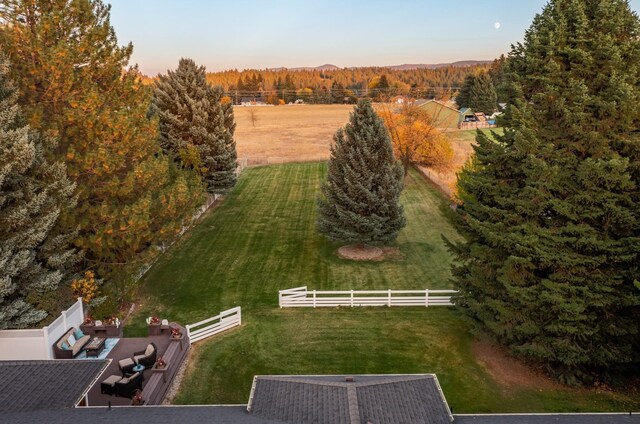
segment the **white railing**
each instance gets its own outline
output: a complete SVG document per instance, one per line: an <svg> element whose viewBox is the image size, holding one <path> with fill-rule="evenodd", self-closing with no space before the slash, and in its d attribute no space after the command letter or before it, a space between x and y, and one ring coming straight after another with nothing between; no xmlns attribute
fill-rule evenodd
<svg viewBox="0 0 640 424"><path fill-rule="evenodd" d="M454 290L431 290L427 289L421 290L353 290L331 291L320 291L316 290L308 291L306 286L279 291L279 307L329 307L346 306L350 307L371 306L422 306L426 307L433 306L452 306L451 296L458 292Z"/></svg>
<svg viewBox="0 0 640 424"><path fill-rule="evenodd" d="M77 328L84 322L84 313L82 299L78 297L78 300L69 308L61 313L59 317L50 324L40 329L8 330L0 330L0 360L13 360L28 359L33 360L54 359L53 349L53 345L69 328L73 327Z"/></svg>
<svg viewBox="0 0 640 424"><path fill-rule="evenodd" d="M236 307L223 312L218 315L190 325L186 325L187 335L189 339L190 343L194 343L237 326L241 326L241 307Z"/></svg>

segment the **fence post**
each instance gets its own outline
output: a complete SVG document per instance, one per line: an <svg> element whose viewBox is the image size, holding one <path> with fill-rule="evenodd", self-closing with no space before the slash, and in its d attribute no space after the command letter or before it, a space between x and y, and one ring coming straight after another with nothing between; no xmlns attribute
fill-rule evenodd
<svg viewBox="0 0 640 424"><path fill-rule="evenodd" d="M316 290L313 290L313 308L316 308Z"/></svg>
<svg viewBox="0 0 640 424"><path fill-rule="evenodd" d="M429 289L425 289L425 307L428 307L429 305Z"/></svg>
<svg viewBox="0 0 640 424"><path fill-rule="evenodd" d="M185 327L186 328L186 332L187 340L188 338L190 345L191 343L190 330L190 326L188 323Z"/></svg>
<svg viewBox="0 0 640 424"><path fill-rule="evenodd" d="M351 289L350 294L350 306L353 307L354 305L354 291L355 290Z"/></svg>
<svg viewBox="0 0 640 424"><path fill-rule="evenodd" d="M391 307L391 289L388 289L388 307Z"/></svg>
<svg viewBox="0 0 640 424"><path fill-rule="evenodd" d="M46 326L42 328L43 334L43 339L45 350L46 355L46 359L54 359L52 356L52 347L50 346L49 339L49 326Z"/></svg>
<svg viewBox="0 0 640 424"><path fill-rule="evenodd" d="M284 307L282 305L282 293L280 290L278 294L279 300L279 306L280 308Z"/></svg>
<svg viewBox="0 0 640 424"><path fill-rule="evenodd" d="M242 320L241 309L242 308L238 307L237 316L238 314L238 325L242 325Z"/></svg>

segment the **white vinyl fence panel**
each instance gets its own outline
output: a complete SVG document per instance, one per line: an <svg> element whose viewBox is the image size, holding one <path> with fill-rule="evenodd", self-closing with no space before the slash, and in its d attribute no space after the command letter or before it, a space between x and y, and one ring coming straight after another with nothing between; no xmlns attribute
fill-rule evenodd
<svg viewBox="0 0 640 424"><path fill-rule="evenodd" d="M280 308L289 307L329 307L346 306L350 307L371 306L422 306L426 307L433 306L452 306L451 296L458 292L454 290L431 290L427 289L419 290L354 290L332 291L320 291L316 290L308 291L306 286L279 291L279 304Z"/></svg>
<svg viewBox="0 0 640 424"><path fill-rule="evenodd" d="M53 349L53 345L69 328L73 327L77 328L84 322L84 313L82 299L80 298L68 309L62 312L60 316L50 324L40 329L6 330L0 330L0 360L39 360L54 359Z"/></svg>
<svg viewBox="0 0 640 424"><path fill-rule="evenodd" d="M187 333L190 343L194 343L232 328L241 325L241 307L236 307L223 312L218 315L190 325L186 325Z"/></svg>

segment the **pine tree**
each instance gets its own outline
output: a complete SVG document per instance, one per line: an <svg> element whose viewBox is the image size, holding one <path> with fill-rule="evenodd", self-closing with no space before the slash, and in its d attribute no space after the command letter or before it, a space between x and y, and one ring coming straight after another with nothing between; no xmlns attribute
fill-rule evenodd
<svg viewBox="0 0 640 424"><path fill-rule="evenodd" d="M514 47L505 66L505 77L509 82L510 101L504 118L505 132L494 141L479 133L475 161L462 172L458 187L464 203L459 227L467 241L451 246L459 261L453 270L460 293L458 303L486 331L521 355L543 362L565 381L589 380L595 374L635 369L640 359L640 293L633 284L639 278L640 224L640 139L637 132L640 122L640 22L624 0L552 0L534 20L522 43Z"/></svg>
<svg viewBox="0 0 640 424"><path fill-rule="evenodd" d="M54 291L63 280L69 269L79 258L70 245L70 239L74 234L56 234L54 229L62 210L75 207L74 184L68 180L65 165L59 162L51 163L44 158L42 137L21 122L16 89L8 77L8 62L0 52L0 329L13 328L24 328L39 322L47 316L47 311L38 308L36 299Z"/></svg>
<svg viewBox="0 0 640 424"><path fill-rule="evenodd" d="M160 121L161 144L166 153L178 156L184 165L197 169L201 174L208 191L212 193L222 193L234 186L236 181L236 152L233 134L235 127L232 104L222 104L223 91L219 88L212 88L206 81L206 72L204 67L198 66L190 59L181 59L177 69L159 77L154 92L154 106Z"/></svg>
<svg viewBox="0 0 640 424"><path fill-rule="evenodd" d="M497 95L496 90L490 77L485 71L476 77L475 83L471 88L471 99L470 106L474 112L482 112L489 116L497 110Z"/></svg>
<svg viewBox="0 0 640 424"><path fill-rule="evenodd" d="M383 244L393 242L406 223L402 206L398 202L403 186L403 174L401 166L395 162L391 142L384 124L375 112L369 100L360 100L344 129L339 129L335 135L328 167L328 177L322 188L323 198L318 199L319 210L318 227L319 231L330 239L348 243L363 244Z"/></svg>
<svg viewBox="0 0 640 424"><path fill-rule="evenodd" d="M61 217L61 228L80 227L75 246L87 251L85 265L100 271L101 276L128 263L136 263L155 251L150 246L175 237L202 198L202 188L197 179L187 172L173 172L170 160L162 154L158 144L157 121L147 117L152 93L139 81L137 68L127 68L132 46L120 47L109 21L109 7L98 0L46 1L14 0L0 10L0 19L7 24L0 26L0 40L12 64L12 74L19 88L19 101L31 126L44 134L59 137L58 145L44 144L46 156L66 162L69 176L78 188L78 207Z"/></svg>
<svg viewBox="0 0 640 424"><path fill-rule="evenodd" d="M470 107L473 111L482 112L489 115L496 111L497 105L497 96L495 88L490 77L485 71L477 75L468 75L465 79L463 85L460 90L455 99L457 104L460 108Z"/></svg>

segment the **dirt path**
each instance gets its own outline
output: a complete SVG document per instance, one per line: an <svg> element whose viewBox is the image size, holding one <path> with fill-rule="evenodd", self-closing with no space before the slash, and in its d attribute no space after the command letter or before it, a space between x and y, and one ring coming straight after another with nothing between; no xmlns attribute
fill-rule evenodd
<svg viewBox="0 0 640 424"><path fill-rule="evenodd" d="M478 361L486 370L496 382L505 388L543 389L548 390L561 389L566 387L554 381L548 377L509 355L505 348L490 343L485 341L475 341L473 347L474 353Z"/></svg>

